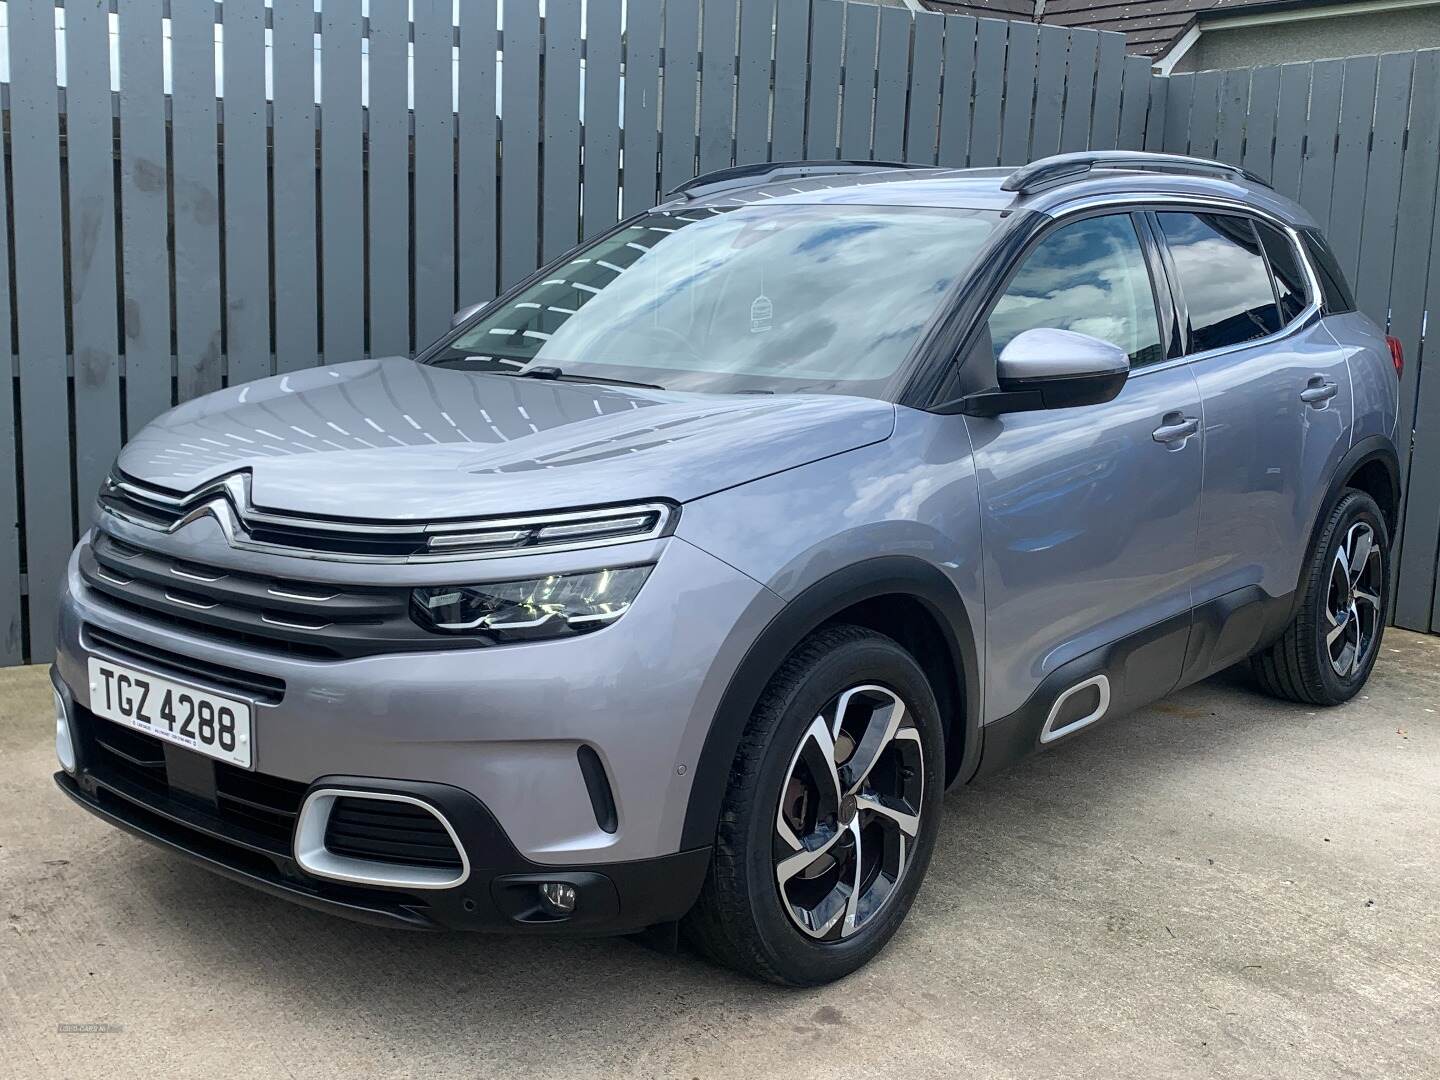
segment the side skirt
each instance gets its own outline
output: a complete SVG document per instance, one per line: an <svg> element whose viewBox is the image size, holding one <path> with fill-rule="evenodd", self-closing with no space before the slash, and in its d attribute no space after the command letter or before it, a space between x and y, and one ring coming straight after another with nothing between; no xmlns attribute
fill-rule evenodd
<svg viewBox="0 0 1440 1080"><path fill-rule="evenodd" d="M1293 593L1275 598L1256 585L1223 595L1182 615L1167 620L1070 661L1047 676L1025 704L1012 713L983 727L981 762L972 780L997 772L1032 754L1065 741L1109 718L1128 713L1231 666L1268 644L1284 630L1293 609Z"/></svg>

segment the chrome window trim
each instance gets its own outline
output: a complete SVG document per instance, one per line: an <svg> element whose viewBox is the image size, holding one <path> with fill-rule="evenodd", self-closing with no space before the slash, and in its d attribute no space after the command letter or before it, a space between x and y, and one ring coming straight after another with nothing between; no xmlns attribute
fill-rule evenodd
<svg viewBox="0 0 1440 1080"><path fill-rule="evenodd" d="M101 512L150 531L172 534L202 517L212 517L233 549L326 562L378 564L407 564L466 561L565 552L659 539L671 534L678 519L678 508L670 502L658 500L579 510L435 522L367 523L258 510L251 504L249 473L234 473L185 495L175 495L113 474L106 480L98 505ZM429 537L431 549L406 555L369 554L318 550L254 540L245 529L249 523L314 532L377 537ZM518 536L546 526L568 526L590 521L602 524L613 519L645 517L655 515L655 525L647 531L522 546L473 547L446 551L447 546L473 541L463 534L491 535L508 530ZM182 513L176 521L161 525L102 497L115 490L143 505L148 501Z"/></svg>
<svg viewBox="0 0 1440 1080"><path fill-rule="evenodd" d="M1273 334L1220 348L1187 354L1131 370L1130 379L1196 362L1225 356L1238 351L1274 344L1300 331L1322 316L1320 304L1321 290L1319 279L1296 227L1272 212L1244 201L1215 196L1172 193L1134 193L1087 196L1046 211L1056 222L1104 208L1142 210L1163 206L1178 210L1206 208L1258 219L1280 230L1290 242L1306 277L1309 303L1293 318ZM1268 273L1273 274L1266 259Z"/></svg>
<svg viewBox="0 0 1440 1080"><path fill-rule="evenodd" d="M356 789L325 787L310 792L302 803L294 831L293 850L296 863L308 874L337 881L386 887L430 890L456 887L468 879L471 869L466 850L454 828L442 812L424 800L404 794ZM461 868L458 874L437 868L369 860L332 853L325 845L325 832L336 799L341 797L397 802L418 806L438 820L448 835L460 858Z"/></svg>

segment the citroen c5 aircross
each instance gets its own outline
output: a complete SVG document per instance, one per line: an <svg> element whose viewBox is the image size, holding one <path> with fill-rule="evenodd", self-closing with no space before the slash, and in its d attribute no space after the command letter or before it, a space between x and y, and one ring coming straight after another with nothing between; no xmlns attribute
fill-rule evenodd
<svg viewBox="0 0 1440 1080"><path fill-rule="evenodd" d="M419 355L359 359L237 385L180 405L142 429L120 454L66 575L54 679L59 788L91 813L236 881L305 905L379 925L549 933L670 935L731 966L783 985L819 984L855 971L891 939L920 888L940 829L943 792L1234 664L1248 661L1265 693L1316 706L1346 702L1370 676L1385 623L1397 500L1396 427L1400 348L1357 309L1335 258L1308 213L1244 172L1215 162L1134 152L1051 157L1012 172L811 161L743 167L701 177L493 300L460 313L451 332Z"/></svg>

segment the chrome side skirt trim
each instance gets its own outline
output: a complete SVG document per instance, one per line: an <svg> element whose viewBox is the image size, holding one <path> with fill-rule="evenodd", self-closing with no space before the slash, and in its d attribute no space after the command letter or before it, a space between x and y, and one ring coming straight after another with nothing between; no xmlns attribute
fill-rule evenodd
<svg viewBox="0 0 1440 1080"><path fill-rule="evenodd" d="M294 851L296 862L306 872L314 876L349 883L413 889L445 889L460 885L469 877L471 869L465 849L452 825L437 808L421 799L403 794L355 789L319 788L307 796L300 810L295 830ZM461 863L459 872L442 868L408 865L337 855L325 847L326 828L336 800L342 796L372 800L398 802L420 807L440 822L458 853Z"/></svg>
<svg viewBox="0 0 1440 1080"><path fill-rule="evenodd" d="M1070 687L1057 697L1051 708L1039 737L1042 744L1047 744L1090 725L1103 717L1108 710L1111 700L1109 679L1102 673L1084 680ZM1076 694L1092 687L1097 688L1099 696L1097 707L1091 712L1058 728L1054 727L1063 704Z"/></svg>

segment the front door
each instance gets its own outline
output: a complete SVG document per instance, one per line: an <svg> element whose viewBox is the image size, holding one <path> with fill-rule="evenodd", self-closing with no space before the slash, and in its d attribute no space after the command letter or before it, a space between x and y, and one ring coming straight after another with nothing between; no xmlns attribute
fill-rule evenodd
<svg viewBox="0 0 1440 1080"><path fill-rule="evenodd" d="M1104 405L968 419L981 493L987 638L985 720L997 720L1066 688L1040 684L1061 666L1159 627L1164 631L1118 670L1107 670L1112 710L1163 695L1178 681L1188 633L1201 486L1200 395L1194 378L1182 361L1166 361L1151 278L1134 219L1122 212L1059 225L1028 254L990 316L989 328L996 352L1023 330L1041 327L1070 329L1108 340L1129 351L1133 371L1119 397Z"/></svg>

